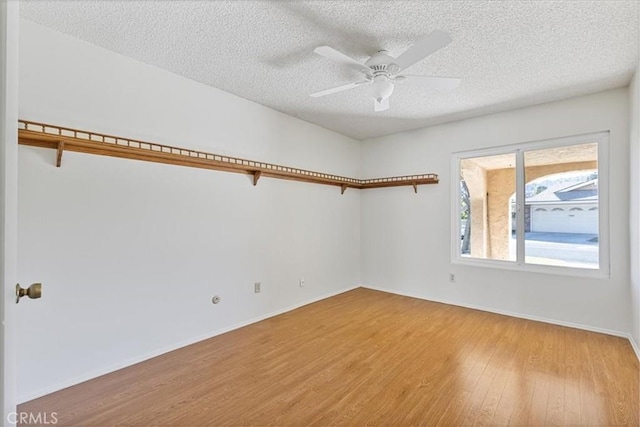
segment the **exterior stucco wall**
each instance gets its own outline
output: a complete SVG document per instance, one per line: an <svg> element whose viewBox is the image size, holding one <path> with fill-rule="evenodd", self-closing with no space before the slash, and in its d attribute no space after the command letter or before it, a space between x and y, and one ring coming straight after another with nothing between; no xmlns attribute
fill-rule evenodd
<svg viewBox="0 0 640 427"><path fill-rule="evenodd" d="M464 162L462 173L471 194L471 257L505 260L509 259L509 240L511 235L510 218L510 199L515 191L516 180L514 168L508 168L492 170L485 170L471 162ZM525 168L525 181L530 182L544 176L573 171L597 169L597 161L588 161L538 166Z"/></svg>

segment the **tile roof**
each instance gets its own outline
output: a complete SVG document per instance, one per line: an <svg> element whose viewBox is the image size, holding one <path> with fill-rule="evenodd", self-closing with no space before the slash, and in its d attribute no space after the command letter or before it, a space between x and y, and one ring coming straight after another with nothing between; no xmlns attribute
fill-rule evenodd
<svg viewBox="0 0 640 427"><path fill-rule="evenodd" d="M598 179L588 180L577 184L570 184L564 183L546 190L534 196L527 198L525 202L528 204L545 203L550 203L557 202L561 203L574 202L597 202L598 198Z"/></svg>

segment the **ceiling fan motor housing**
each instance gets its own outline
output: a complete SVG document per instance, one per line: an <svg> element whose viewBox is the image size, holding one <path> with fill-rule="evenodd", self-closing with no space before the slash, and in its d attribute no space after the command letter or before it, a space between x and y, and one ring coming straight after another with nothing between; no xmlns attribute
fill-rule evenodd
<svg viewBox="0 0 640 427"><path fill-rule="evenodd" d="M391 57L386 50L380 50L374 55L368 59L365 63L370 68L372 72L374 77L380 75L386 75L388 78L390 74L396 73L401 68L394 63L395 58Z"/></svg>

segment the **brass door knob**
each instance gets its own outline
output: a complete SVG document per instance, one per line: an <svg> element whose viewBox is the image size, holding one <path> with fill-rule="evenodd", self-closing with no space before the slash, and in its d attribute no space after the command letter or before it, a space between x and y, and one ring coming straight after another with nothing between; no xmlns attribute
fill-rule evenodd
<svg viewBox="0 0 640 427"><path fill-rule="evenodd" d="M42 291L42 283L34 283L26 289L21 288L19 284L16 285L16 303L18 303L23 296L27 296L31 299L37 299L41 297Z"/></svg>

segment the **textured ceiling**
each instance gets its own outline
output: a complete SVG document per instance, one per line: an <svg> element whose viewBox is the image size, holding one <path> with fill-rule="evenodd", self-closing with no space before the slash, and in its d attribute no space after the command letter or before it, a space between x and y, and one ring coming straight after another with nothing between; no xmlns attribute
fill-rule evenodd
<svg viewBox="0 0 640 427"><path fill-rule="evenodd" d="M460 119L559 99L627 85L638 62L638 1L294 1L37 1L22 1L21 13L24 18L120 53L226 91L357 139L363 139ZM309 98L310 93L360 79L359 73L338 65L313 53L315 46L328 45L363 61L382 47L397 57L416 40L435 29L449 32L454 42L407 70L408 73L462 78L462 84L457 89L447 92L424 88L409 81L398 84L390 100L390 110L373 113L373 102L366 86L320 98Z"/></svg>

